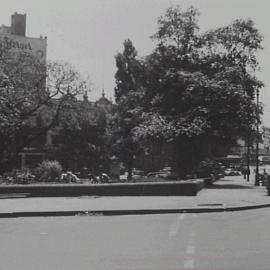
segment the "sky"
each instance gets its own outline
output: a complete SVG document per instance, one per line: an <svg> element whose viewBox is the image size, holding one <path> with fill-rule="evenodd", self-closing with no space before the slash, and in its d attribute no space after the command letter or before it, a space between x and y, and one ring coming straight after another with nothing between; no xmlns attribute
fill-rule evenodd
<svg viewBox="0 0 270 270"><path fill-rule="evenodd" d="M260 99L264 105L263 124L270 127L270 36L269 18L270 0L265 0L46 0L0 0L0 24L10 25L11 16L14 12L27 14L27 26L26 35L32 37L47 36L47 60L63 60L71 63L84 75L90 75L94 88L89 94L89 99L94 100L100 98L103 88L108 98L113 98L115 82L114 75L116 71L115 58L116 53L123 51L123 40L131 39L140 56L148 55L154 49L154 44L150 37L157 31L157 20L170 5L179 4L184 8L193 5L200 11L199 24L201 32L203 31L230 24L235 19L240 18L244 19L251 18L260 32L264 37L263 45L264 49L258 55L261 70L257 75L264 82L265 86L260 92Z"/></svg>

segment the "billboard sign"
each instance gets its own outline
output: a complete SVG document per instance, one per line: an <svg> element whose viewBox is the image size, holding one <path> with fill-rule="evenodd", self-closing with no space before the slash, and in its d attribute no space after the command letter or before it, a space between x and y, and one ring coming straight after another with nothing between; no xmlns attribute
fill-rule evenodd
<svg viewBox="0 0 270 270"><path fill-rule="evenodd" d="M17 51L18 53L23 52L28 53L37 59L41 62L46 62L46 54L47 40L42 38L33 38L22 36L15 35L4 33L0 33L0 45L3 50L11 51L15 53L15 55Z"/></svg>

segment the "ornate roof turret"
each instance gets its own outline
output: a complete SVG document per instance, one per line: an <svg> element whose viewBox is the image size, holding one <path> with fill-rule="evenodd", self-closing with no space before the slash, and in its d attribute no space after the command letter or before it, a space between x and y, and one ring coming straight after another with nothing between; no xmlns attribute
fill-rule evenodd
<svg viewBox="0 0 270 270"><path fill-rule="evenodd" d="M97 105L100 106L107 106L112 104L105 96L105 92L103 88L102 93L102 97L98 100L96 102Z"/></svg>

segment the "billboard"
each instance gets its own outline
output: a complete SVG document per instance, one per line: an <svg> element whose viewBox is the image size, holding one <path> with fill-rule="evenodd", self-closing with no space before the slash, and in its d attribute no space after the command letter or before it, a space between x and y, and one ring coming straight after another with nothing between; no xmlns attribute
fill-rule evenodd
<svg viewBox="0 0 270 270"><path fill-rule="evenodd" d="M22 36L15 35L4 33L0 33L0 45L3 50L11 51L11 52L16 54L16 52L20 53L21 52L29 53L31 55L41 62L46 63L46 55L47 39L45 38L33 38Z"/></svg>

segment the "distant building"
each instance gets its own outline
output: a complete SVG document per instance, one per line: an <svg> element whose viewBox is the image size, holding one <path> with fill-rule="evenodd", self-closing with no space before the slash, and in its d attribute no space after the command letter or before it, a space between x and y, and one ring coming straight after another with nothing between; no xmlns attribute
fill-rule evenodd
<svg viewBox="0 0 270 270"><path fill-rule="evenodd" d="M47 43L47 38L39 37L38 38L26 36L26 14L20 14L15 12L15 13L11 15L11 26L1 25L0 28L0 49L4 52L8 54L9 60L8 64L14 65L18 59L17 57L25 53L25 55L28 55L33 58L40 63L46 65ZM43 139L44 138L39 138L39 140L33 143L33 145L25 149L21 154L21 160L22 168L30 160L42 160L44 156L44 153L39 151L38 146ZM31 78L33 77L28 75L32 73L33 70L28 65L24 72L24 79L27 80L27 78ZM46 86L45 75L44 73L44 81L40 87L45 89ZM34 149L33 153L30 155L28 155L28 151ZM39 132L36 129L32 132ZM20 61L24 58L20 57ZM46 72L45 68L43 72Z"/></svg>
<svg viewBox="0 0 270 270"><path fill-rule="evenodd" d="M262 129L262 137L261 148L262 148L265 155L270 155L270 151L269 153L270 147L270 128L268 127L263 126Z"/></svg>
<svg viewBox="0 0 270 270"><path fill-rule="evenodd" d="M14 35L25 36L26 34L26 14L19 14L15 12L11 17L11 28L10 26L11 34Z"/></svg>
<svg viewBox="0 0 270 270"><path fill-rule="evenodd" d="M34 167L44 159L48 159L52 160L55 159L55 151L58 146L58 136L61 129L61 125L55 126L37 140L33 142L20 153L21 157L21 168ZM87 92L85 93L82 100L76 100L76 104L82 111L91 124L95 124L97 119L102 115L107 122L111 118L112 114L113 103L106 98L103 90L102 97L94 102L88 100ZM76 164L72 164L70 167L76 168ZM54 101L57 102L57 100ZM38 121L38 119L35 120Z"/></svg>
<svg viewBox="0 0 270 270"><path fill-rule="evenodd" d="M1 48L8 51L12 51L12 53L20 52L24 52L28 53L38 59L42 62L46 63L47 39L48 38L44 37L35 38L26 36L26 14L22 14L14 13L11 17L11 26L6 26L4 25L0 26L0 40Z"/></svg>
<svg viewBox="0 0 270 270"><path fill-rule="evenodd" d="M106 110L106 108L110 107L110 106L112 102L108 100L105 96L105 93L103 88L102 93L102 97L98 100L96 101L95 105L100 108L102 108Z"/></svg>
<svg viewBox="0 0 270 270"><path fill-rule="evenodd" d="M9 26L4 25L0 26L0 48L10 53L10 63L16 63L16 56L22 53L29 54L46 66L47 42L47 37L43 37L35 38L26 36L26 14L13 13L11 17L11 25ZM40 135L22 150L19 155L20 157L20 164L18 164L21 168L30 167L34 167L43 160L48 158L53 159L54 157L54 152L57 146L57 137L61 128L60 125L52 127L46 134ZM105 121L109 121L112 114L112 109L113 105L111 101L106 98L104 90L103 89L101 98L94 102L88 100L87 92L85 93L82 100L76 100L76 103L83 111L88 120L94 124L96 119L101 116ZM40 115L30 118L31 134L39 134L43 123L46 119L40 119ZM44 83L41 87L45 89L46 83L44 79ZM56 98L54 102L59 102Z"/></svg>
<svg viewBox="0 0 270 270"><path fill-rule="evenodd" d="M259 147L259 159L263 160L263 157L269 157L270 159L270 128L265 126L262 126L260 130L260 134L261 134L260 138ZM239 139L238 138L237 143L234 147L232 147L230 151L230 155L235 155L240 157L245 160L245 159L247 155L247 144L244 139ZM250 146L250 160L253 161L256 159L256 142L252 142Z"/></svg>

